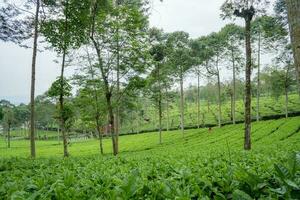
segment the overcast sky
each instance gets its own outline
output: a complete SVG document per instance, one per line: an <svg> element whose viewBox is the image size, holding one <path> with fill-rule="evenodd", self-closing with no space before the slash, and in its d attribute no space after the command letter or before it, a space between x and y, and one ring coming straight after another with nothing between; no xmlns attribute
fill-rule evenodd
<svg viewBox="0 0 300 200"><path fill-rule="evenodd" d="M226 24L220 17L220 7L225 0L166 0L162 3L158 0L153 0L150 21L151 26L162 28L167 32L182 30L188 32L193 38L208 34L214 31L217 31ZM14 103L18 103L22 102L27 103L29 102L30 90L31 66L32 49L23 49L13 44L0 42L0 99L8 99ZM36 96L44 93L59 74L60 66L53 62L56 54L48 51L46 52L38 53L37 61L36 84ZM72 69L68 69L67 70L72 71Z"/></svg>

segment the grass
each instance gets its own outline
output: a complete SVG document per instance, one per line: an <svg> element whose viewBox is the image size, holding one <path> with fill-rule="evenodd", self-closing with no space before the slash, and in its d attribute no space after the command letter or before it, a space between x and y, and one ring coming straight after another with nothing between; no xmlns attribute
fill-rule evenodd
<svg viewBox="0 0 300 200"><path fill-rule="evenodd" d="M104 139L105 156L100 156L99 151L99 142L95 140L84 140L72 141L69 150L72 156L67 159L62 159L62 145L55 141L37 141L37 160L28 159L29 151L29 141L12 141L12 149L7 149L2 138L0 142L0 199L297 199L300 194L300 154L293 154L300 151L300 117L295 117L288 119L272 120L252 123L252 151L243 151L243 124L225 126L221 128L187 130L184 136L178 131L163 132L163 144L158 144L158 133L148 133L135 135L121 136L119 140L120 144L120 154L115 157L111 155L111 139Z"/></svg>
<svg viewBox="0 0 300 200"><path fill-rule="evenodd" d="M236 125L230 125L219 128L213 128L211 132L207 128L187 130L185 132L184 139L180 131L175 131L163 132L163 145L158 144L158 134L154 132L152 133L139 134L135 135L121 136L119 140L121 153L128 152L157 151L164 151L164 149L174 149L182 151L193 150L196 148L200 151L213 150L220 150L219 145L223 151L228 142L231 149L240 150L243 148L243 124ZM300 117L296 117L288 119L271 120L252 124L252 134L253 148L256 149L270 141L276 145L285 145L286 141L294 143L299 146L296 141L300 138L300 134L294 132L299 129L299 125ZM78 156L95 155L99 153L99 141L95 139L91 139L85 140L80 139L76 140L72 140L69 147L70 154L74 156ZM28 157L29 153L29 140L20 140L12 141L10 149L6 148L6 144L3 138L1 138L0 145L1 152L0 157L11 157L15 156L20 157ZM62 142L54 141L36 141L37 151L37 157L62 156ZM111 154L111 139L107 138L104 141L104 150L106 154Z"/></svg>

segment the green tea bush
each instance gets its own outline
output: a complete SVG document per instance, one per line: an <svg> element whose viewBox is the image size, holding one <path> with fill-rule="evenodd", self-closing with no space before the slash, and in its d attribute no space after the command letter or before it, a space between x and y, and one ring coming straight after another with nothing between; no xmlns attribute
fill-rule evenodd
<svg viewBox="0 0 300 200"><path fill-rule="evenodd" d="M18 148L12 148L11 156L0 159L0 199L300 199L300 148L299 117L289 119L283 119L254 123L252 127L253 149L249 151L243 151L243 124L231 125L221 128L189 130L184 137L177 131L163 133L163 145L158 144L158 135L153 133L125 136L120 137L120 155L115 157L108 153L103 156L97 154L97 141L75 142L70 150L72 156L67 159L63 159L51 152L50 145L45 142L41 143L48 151L43 157L35 160L21 158ZM106 146L111 140L104 140ZM17 144L17 140L13 146Z"/></svg>

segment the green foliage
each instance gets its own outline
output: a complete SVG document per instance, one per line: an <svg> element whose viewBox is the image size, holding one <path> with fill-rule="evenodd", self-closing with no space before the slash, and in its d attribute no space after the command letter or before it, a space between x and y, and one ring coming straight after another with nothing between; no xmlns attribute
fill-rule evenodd
<svg viewBox="0 0 300 200"><path fill-rule="evenodd" d="M244 66L244 59L243 54L240 48L244 41L244 32L243 28L234 24L227 24L227 25L223 27L219 33L223 39L224 40L222 45L224 45L225 49L225 53L223 57L224 57L225 63L229 61L228 66L229 70L233 68L233 63L232 65L233 61L236 69L236 73L238 74Z"/></svg>
<svg viewBox="0 0 300 200"><path fill-rule="evenodd" d="M47 92L47 96L56 99L57 103L57 109L55 114L54 112L54 118L62 120L65 122L65 127L68 131L72 126L72 122L73 123L75 119L74 120L75 115L73 102L67 99L64 100L63 105L63 110L60 104L60 101L61 97L71 97L72 93L71 94L72 86L69 84L67 79L64 79L58 78L51 86L49 90Z"/></svg>
<svg viewBox="0 0 300 200"><path fill-rule="evenodd" d="M266 46L270 46L275 45L271 43L275 43L280 40L286 37L288 34L287 30L282 25L275 17L269 16L263 16L258 18L253 21L252 28L252 32L257 35L259 32L266 41L264 44Z"/></svg>
<svg viewBox="0 0 300 200"><path fill-rule="evenodd" d="M274 11L276 15L276 17L281 23L281 24L287 28L288 22L286 3L286 1L284 0L276 0L275 3L274 7Z"/></svg>
<svg viewBox="0 0 300 200"><path fill-rule="evenodd" d="M141 78L143 77L137 76L132 76L128 81L128 85L126 87L127 90L130 91L131 94L135 92L134 91L140 90L145 87L146 82L145 79Z"/></svg>
<svg viewBox="0 0 300 200"><path fill-rule="evenodd" d="M3 118L4 113L3 115L3 109L4 108L0 107L0 122Z"/></svg>
<svg viewBox="0 0 300 200"><path fill-rule="evenodd" d="M64 0L62 1L47 1L46 5L48 13L47 18L41 22L41 30L40 30L45 37L46 40L59 54L72 48L76 48L80 47L83 43L87 42L87 38L88 32L84 32L88 21L87 14L89 11L90 6L89 1L83 0L84 1L70 0Z"/></svg>
<svg viewBox="0 0 300 200"><path fill-rule="evenodd" d="M61 94L66 97L70 97L72 95L71 90L72 92L72 87L69 83L67 79L64 78L62 81L61 78L58 78L57 80L53 82L50 88L47 92L47 94L50 98L51 97L58 99Z"/></svg>
<svg viewBox="0 0 300 200"><path fill-rule="evenodd" d="M26 199L30 198L47 199L51 198L76 199L96 198L107 199L256 199L297 199L299 195L300 175L299 136L299 117L294 118L268 121L253 124L253 151L249 152L242 151L243 132L243 125L232 125L221 128L213 128L210 132L206 129L186 130L186 140L182 141L180 131L163 132L164 144L157 144L156 133L148 133L136 135L123 136L119 138L121 154L117 157L109 155L98 157L98 140L71 142L70 151L74 157L66 159L57 158L61 153L56 141L37 141L38 156L43 157L33 161L26 158L24 151L27 147L27 141L13 141L11 150L3 149L4 157L0 159L0 196L4 199L17 198ZM111 146L110 139L104 139L104 146L108 151Z"/></svg>
<svg viewBox="0 0 300 200"><path fill-rule="evenodd" d="M247 18L251 13L251 15L265 13L266 11L267 5L268 7L269 1L267 0L225 0L221 8L222 13L221 16L223 18L231 18L238 17Z"/></svg>
<svg viewBox="0 0 300 200"><path fill-rule="evenodd" d="M149 31L151 47L150 52L152 60L152 67L149 69L151 70L147 78L145 91L145 95L149 97L149 99L153 100L157 106L157 101L162 101L164 91L169 87L172 82L171 75L172 77L172 68L167 61L170 51L167 45L168 35L164 33L160 29L153 28Z"/></svg>
<svg viewBox="0 0 300 200"><path fill-rule="evenodd" d="M269 91L274 98L277 99L284 93L285 88L287 88L288 92L290 90L292 85L294 85L295 81L295 80L292 73L291 75L291 71L288 71L280 69L265 68L263 73L261 75L261 80L265 82L265 86L267 86Z"/></svg>
<svg viewBox="0 0 300 200"><path fill-rule="evenodd" d="M192 53L191 49L190 48L190 43L189 34L185 32L181 31L177 31L179 32L174 32L169 34L168 37L166 45L167 45L168 65L170 65L172 69L172 75L178 78L178 77L183 76L185 72L191 68L193 64Z"/></svg>
<svg viewBox="0 0 300 200"><path fill-rule="evenodd" d="M66 130L68 130L69 131L73 125L75 118L74 119L75 115L75 108L73 104L74 103L67 102L64 104L64 108L62 112L61 113L62 116L64 121L65 121L65 126Z"/></svg>
<svg viewBox="0 0 300 200"><path fill-rule="evenodd" d="M55 104L45 95L41 95L37 97L36 97L35 101L36 119L37 126L40 128L53 127L57 127L54 117L55 115Z"/></svg>
<svg viewBox="0 0 300 200"><path fill-rule="evenodd" d="M4 122L7 127L8 125L11 126L15 121L15 115L12 108L5 108L3 112L4 112L3 122Z"/></svg>
<svg viewBox="0 0 300 200"><path fill-rule="evenodd" d="M239 190L235 190L233 193L233 198L231 199L236 200L252 200L251 196L250 196L246 193L243 191Z"/></svg>
<svg viewBox="0 0 300 200"><path fill-rule="evenodd" d="M279 164L274 164L275 171L276 173L276 177L275 177L279 182L279 188L274 189L273 191L277 193L283 198L291 199L295 199L299 197L300 193L300 184L299 180L300 162L300 153L298 152L299 153L294 153L289 157L287 161L287 165Z"/></svg>
<svg viewBox="0 0 300 200"><path fill-rule="evenodd" d="M95 130L97 119L100 126L104 125L106 121L107 112L104 95L103 91L101 87L101 82L98 81L100 80L89 80L85 79L86 82L81 82L81 86L80 91L79 89L76 96L74 99L74 104L76 107L77 112L77 116L76 123L78 128L82 129Z"/></svg>
<svg viewBox="0 0 300 200"><path fill-rule="evenodd" d="M29 121L30 114L29 107L27 105L23 104L20 105L15 107L14 110L16 121L18 125L21 125Z"/></svg>
<svg viewBox="0 0 300 200"><path fill-rule="evenodd" d="M27 17L24 17L24 13L14 6L11 1L2 1L0 7L0 17L1 21L0 28L0 41L8 42L12 42L21 46L26 47L21 43L31 37L32 25L31 20L32 19L28 20ZM25 5L23 5L19 7L23 7Z"/></svg>

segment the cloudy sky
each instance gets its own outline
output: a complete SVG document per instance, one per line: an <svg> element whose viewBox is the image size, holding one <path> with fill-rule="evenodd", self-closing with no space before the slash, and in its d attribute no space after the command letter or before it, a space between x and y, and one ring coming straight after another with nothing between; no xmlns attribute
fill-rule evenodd
<svg viewBox="0 0 300 200"><path fill-rule="evenodd" d="M150 20L151 26L155 26L163 29L167 32L182 30L188 32L193 38L208 34L214 31L218 31L226 23L220 17L220 7L225 0L166 0L162 3L158 0L153 0ZM13 44L0 42L0 99L4 98L16 103L22 102L27 103L29 102L30 90L31 66L31 61L32 49L23 49ZM36 85L36 95L44 93L59 74L59 66L52 61L55 59L56 54L52 52L46 51L38 54L37 62ZM73 70L70 67L69 72Z"/></svg>

